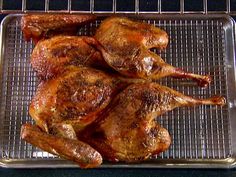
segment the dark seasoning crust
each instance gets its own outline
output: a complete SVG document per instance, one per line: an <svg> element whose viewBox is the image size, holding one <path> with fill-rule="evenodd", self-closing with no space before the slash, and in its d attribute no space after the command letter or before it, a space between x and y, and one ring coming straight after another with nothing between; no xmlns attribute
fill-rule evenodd
<svg viewBox="0 0 236 177"><path fill-rule="evenodd" d="M218 96L206 99L198 99L187 96L169 88L157 84L151 81L168 76L180 78L189 78L197 81L200 86L206 86L211 82L210 77L186 72L168 64L158 55L149 50L153 48L162 49L166 48L169 40L166 32L151 25L121 17L113 17L105 19L98 28L94 37L82 36L70 36L74 29L95 19L94 15L27 15L22 18L22 29L27 41L31 38L37 43L30 58L32 66L42 81L30 105L29 111L37 126L26 124L22 126L21 138L34 145L44 150L75 162L83 168L92 168L101 165L103 159L114 162L124 161L130 163L142 161L169 148L171 142L171 138L167 130L159 125L155 119L166 112L178 107L189 106L194 106L202 104L211 105L225 105L225 98ZM59 28L66 29L66 32L59 30Z"/></svg>

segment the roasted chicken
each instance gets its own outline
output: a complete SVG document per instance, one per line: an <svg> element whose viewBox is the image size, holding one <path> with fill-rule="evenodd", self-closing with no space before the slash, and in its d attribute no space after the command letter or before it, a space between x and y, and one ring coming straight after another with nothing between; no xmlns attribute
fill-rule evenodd
<svg viewBox="0 0 236 177"><path fill-rule="evenodd" d="M128 84L115 77L113 77L101 71L89 68L75 67L70 67L63 73L57 77L43 82L39 85L35 95L32 100L29 109L30 116L35 120L37 125L45 132L55 132L55 128L57 129L61 129L61 125L66 124L71 124L76 131L83 128L95 120L103 110L109 103L114 94L127 85ZM70 134L74 134L70 131L66 131ZM66 129L71 130L71 127Z"/></svg>
<svg viewBox="0 0 236 177"><path fill-rule="evenodd" d="M22 17L21 22L21 27L24 34L25 38L27 41L31 39L32 38L36 44L40 39L52 37L52 36L60 34L67 34L74 35L77 33L78 27L90 22L96 19L96 16L91 14L87 15L73 15L57 14L53 15L47 14L38 14L34 15L26 15Z"/></svg>
<svg viewBox="0 0 236 177"><path fill-rule="evenodd" d="M164 62L162 58L153 52L148 49L155 48L162 49L167 47L168 41L168 36L166 32L158 28L143 22L132 21L127 18L121 17L111 17L104 20L100 25L96 32L95 37L101 44L98 48L102 53L105 60L110 66L121 74L130 77L146 78L155 79L159 79L163 77L170 76L181 78L190 78L196 80L200 86L205 86L209 84L211 80L210 76L204 76L186 72L178 68L176 68Z"/></svg>
<svg viewBox="0 0 236 177"><path fill-rule="evenodd" d="M31 57L31 64L34 69L37 73L40 78L44 80L54 77L58 74L63 72L69 66L86 66L98 68L108 68L108 66L104 60L100 53L93 45L97 43L94 38L90 37L66 36L56 36L49 39L46 39L38 42L33 50Z"/></svg>
<svg viewBox="0 0 236 177"><path fill-rule="evenodd" d="M222 97L214 97L207 99L196 99L182 94L167 87L152 83L146 83L140 84L133 84L129 86L118 95L113 100L106 112L102 115L100 120L87 127L80 135L81 139L89 144L101 153L104 158L113 161L117 161L134 162L146 159L152 155L165 151L169 146L171 142L170 136L167 130L161 127L157 124L155 119L166 112L178 107L189 106L193 106L202 104L211 105L224 105L226 100Z"/></svg>

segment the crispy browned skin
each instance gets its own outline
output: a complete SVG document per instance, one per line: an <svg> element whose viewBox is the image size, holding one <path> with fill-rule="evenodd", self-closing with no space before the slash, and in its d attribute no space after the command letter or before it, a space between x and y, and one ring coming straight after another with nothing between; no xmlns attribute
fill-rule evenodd
<svg viewBox="0 0 236 177"><path fill-rule="evenodd" d="M109 65L116 70L122 74L129 77L134 77L154 79L159 79L163 77L170 76L181 78L190 78L198 81L200 86L205 86L209 84L212 79L208 76L203 76L191 73L185 72L182 70L174 67L164 62L162 58L153 52L148 49L155 48L163 49L167 47L168 41L168 36L166 32L158 28L143 22L132 21L127 18L121 17L111 17L104 20L99 27L96 32L95 37L101 44L101 46L97 46L102 53L104 58Z"/></svg>
<svg viewBox="0 0 236 177"><path fill-rule="evenodd" d="M30 124L26 124L22 126L21 131L21 138L35 146L39 147L41 149L51 153L73 161L77 163L80 167L85 168L91 168L99 166L102 162L102 156L94 149L89 145L85 143L78 140L69 139L61 137L54 136L41 131L37 126L29 125Z"/></svg>
<svg viewBox="0 0 236 177"><path fill-rule="evenodd" d="M43 82L39 85L36 93L32 100L29 110L31 117L35 120L37 125L43 130L47 132L56 131L53 129L63 129L60 125L71 124L76 131L83 128L95 120L98 116L109 103L114 94L126 85L126 83L122 82L118 79L114 77L108 75L101 71L90 68L71 67L67 69L64 73L53 79ZM73 136L73 131L68 127L64 127L69 133L69 137ZM62 130L56 130L57 133L62 134Z"/></svg>
<svg viewBox="0 0 236 177"><path fill-rule="evenodd" d="M44 80L51 78L62 72L69 66L86 66L98 68L104 68L108 67L102 56L98 50L93 47L94 43L96 43L95 39L91 37L87 37L83 36L82 37L74 36L56 36L49 39L43 40L38 42L35 47L32 53L31 58L31 64L34 69L37 73L40 78Z"/></svg>
<svg viewBox="0 0 236 177"><path fill-rule="evenodd" d="M21 22L21 27L24 34L25 38L28 42L32 37L35 42L37 42L43 38L47 38L55 35L62 34L76 34L77 30L77 27L83 25L92 21L96 19L96 16L91 14L85 15L76 15L56 14L52 15L48 14L35 14L31 15L26 15L22 17Z"/></svg>
<svg viewBox="0 0 236 177"><path fill-rule="evenodd" d="M154 83L147 83L143 84L133 84L129 86L118 95L111 103L110 107L102 117L102 120L91 125L85 129L83 133L80 134L81 138L86 142L91 145L101 153L103 157L111 161L120 161L133 162L143 160L154 154L157 154L166 150L169 146L171 142L170 136L167 130L159 126L154 119L164 113L177 107L188 106L192 106L201 104L214 105L224 105L226 100L222 97L215 97L207 99L196 99L184 95L167 87L162 86Z"/></svg>

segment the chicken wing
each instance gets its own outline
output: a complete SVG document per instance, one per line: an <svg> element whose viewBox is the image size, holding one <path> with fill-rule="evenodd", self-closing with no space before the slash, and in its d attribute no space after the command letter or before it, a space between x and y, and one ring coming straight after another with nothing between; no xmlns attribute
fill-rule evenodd
<svg viewBox="0 0 236 177"><path fill-rule="evenodd" d="M85 168L91 168L99 166L102 162L102 156L94 149L89 145L78 140L69 139L61 137L51 135L41 131L37 126L35 126L28 124L23 124L21 130L21 138L29 143L42 149L50 153L61 156L62 157L73 161L80 165L80 167Z"/></svg>
<svg viewBox="0 0 236 177"><path fill-rule="evenodd" d="M32 37L35 43L37 43L40 39L44 38L48 38L55 35L60 34L73 34L75 35L77 31L77 27L83 25L92 21L96 19L96 16L91 14L85 15L75 15L55 14L54 15L48 14L36 14L31 15L26 15L22 17L21 22L21 27L24 34L25 38L28 42Z"/></svg>

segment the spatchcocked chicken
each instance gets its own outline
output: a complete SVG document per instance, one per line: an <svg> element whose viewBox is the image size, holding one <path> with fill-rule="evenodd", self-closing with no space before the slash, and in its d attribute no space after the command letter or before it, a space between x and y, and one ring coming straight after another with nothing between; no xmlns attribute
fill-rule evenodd
<svg viewBox="0 0 236 177"><path fill-rule="evenodd" d="M26 124L22 126L21 138L30 143L48 152L73 161L83 168L97 167L102 163L103 159L114 162L135 162L144 160L168 149L171 143L171 136L166 129L159 125L157 117L178 107L202 105L225 105L225 97L217 96L206 99L199 99L184 95L167 87L154 83L152 79L157 79L167 76L171 76L183 78L191 78L198 81L201 86L206 86L210 81L210 77L185 72L166 63L156 54L148 50L152 48L164 49L168 45L168 36L166 32L158 28L143 22L134 21L121 17L113 17L105 19L98 28L94 37L80 36L54 36L48 35L48 31L54 30L53 35L58 32L58 28L68 29L72 26L79 25L78 21L85 23L96 18L92 16L71 16L67 15L53 16L33 15L22 18L23 29L26 39L32 38L37 40L42 39L36 45L31 57L31 64L41 80L35 95L32 100L29 110L30 115L35 120L36 125ZM54 19L55 23L49 20L41 20L48 17Z"/></svg>

